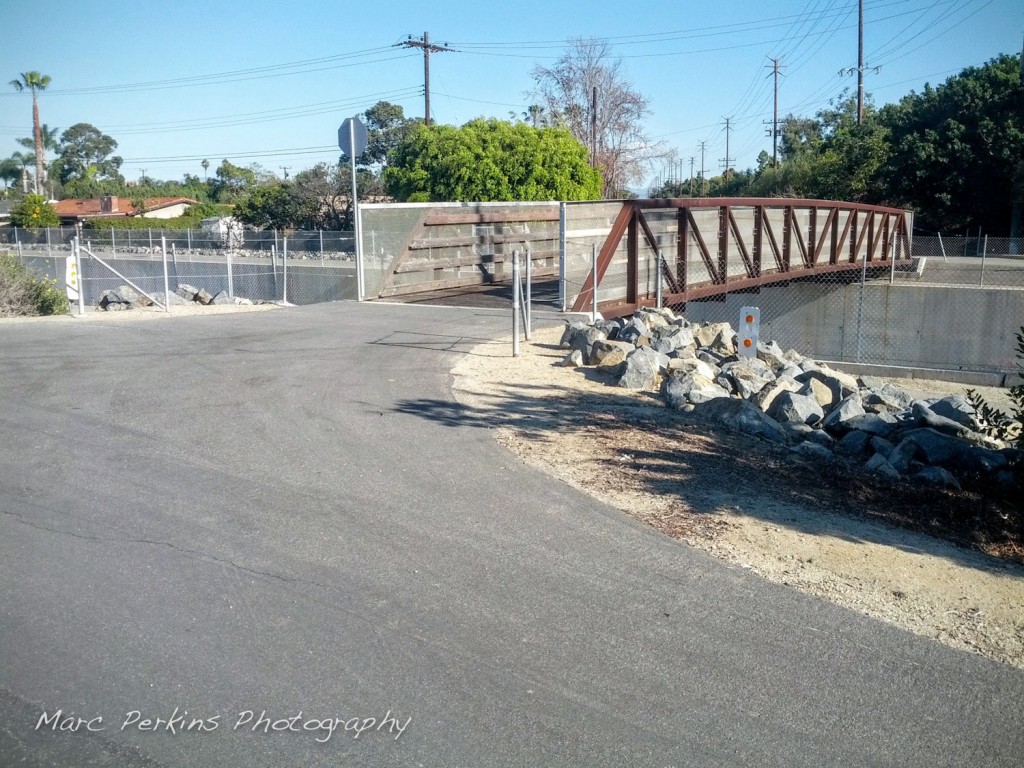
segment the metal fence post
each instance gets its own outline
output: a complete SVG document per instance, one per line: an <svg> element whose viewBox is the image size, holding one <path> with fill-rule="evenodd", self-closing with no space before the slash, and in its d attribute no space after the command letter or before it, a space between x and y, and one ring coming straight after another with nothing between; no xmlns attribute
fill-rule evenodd
<svg viewBox="0 0 1024 768"><path fill-rule="evenodd" d="M942 239L941 232L937 233L943 260L947 261L946 253Z"/></svg>
<svg viewBox="0 0 1024 768"><path fill-rule="evenodd" d="M288 247L288 241L286 235L282 239L282 303L287 303L287 269Z"/></svg>
<svg viewBox="0 0 1024 768"><path fill-rule="evenodd" d="M169 282L166 247L166 237L162 236L161 239L161 247L163 274L165 301L165 312L170 313L169 286Z"/></svg>
<svg viewBox="0 0 1024 768"><path fill-rule="evenodd" d="M319 246L321 261L323 261L324 257L323 233L323 229L319 229Z"/></svg>
<svg viewBox="0 0 1024 768"><path fill-rule="evenodd" d="M278 282L276 258L276 229L275 232L275 243L271 245L271 256L274 285L274 295L276 298L278 291Z"/></svg>
<svg viewBox="0 0 1024 768"><path fill-rule="evenodd" d="M192 237L191 228L187 228L187 249L190 255L192 251Z"/></svg>
<svg viewBox="0 0 1024 768"><path fill-rule="evenodd" d="M865 253L862 257L862 267L858 305L856 343L856 357L855 362L861 362L862 334L862 319L866 276L867 256Z"/></svg>
<svg viewBox="0 0 1024 768"><path fill-rule="evenodd" d="M78 301L79 317L84 316L85 312L84 300L85 284L83 265L81 259L81 250L79 240L76 236L73 241L73 251L75 258L76 267L78 272L78 282L79 286L78 295Z"/></svg>
<svg viewBox="0 0 1024 768"><path fill-rule="evenodd" d="M559 218L559 303L562 312L567 310L566 303L566 203L560 201Z"/></svg>
<svg viewBox="0 0 1024 768"><path fill-rule="evenodd" d="M233 268L232 253L230 249L226 253L227 265L228 294L230 298L234 298L233 283Z"/></svg>
<svg viewBox="0 0 1024 768"><path fill-rule="evenodd" d="M597 293L598 287L598 254L596 242L592 247L592 321L596 323L598 312L598 297Z"/></svg>
<svg viewBox="0 0 1024 768"><path fill-rule="evenodd" d="M110 230L111 236L111 244L112 254L116 256L116 252L115 237L114 229L112 226Z"/></svg>
<svg viewBox="0 0 1024 768"><path fill-rule="evenodd" d="M520 352L520 341L519 337L520 329L520 293L521 289L520 280L520 273L519 256L517 250L513 250L513 266L512 264L513 278L513 357L519 356Z"/></svg>
<svg viewBox="0 0 1024 768"><path fill-rule="evenodd" d="M897 242L899 238L894 236L892 241L890 259L891 263L890 268L890 285L894 284Z"/></svg>
<svg viewBox="0 0 1024 768"><path fill-rule="evenodd" d="M658 309L662 308L663 301L662 262L663 256L662 252L659 248L655 253L656 263L656 306Z"/></svg>
<svg viewBox="0 0 1024 768"><path fill-rule="evenodd" d="M526 281L525 288L525 305L524 309L525 329L525 340L531 341L532 321L532 253L529 243L525 247L526 262L525 277Z"/></svg>
<svg viewBox="0 0 1024 768"><path fill-rule="evenodd" d="M981 264L981 268L980 287L984 287L985 268L986 264L987 248L988 235L986 234L984 237L984 243L982 247L981 256L982 261Z"/></svg>
<svg viewBox="0 0 1024 768"><path fill-rule="evenodd" d="M45 227L46 235L47 253L48 257L52 257L50 227Z"/></svg>
<svg viewBox="0 0 1024 768"><path fill-rule="evenodd" d="M356 266L357 290L357 300L362 301L366 300L365 268L365 256L362 245L362 208L358 205L358 201L354 198L355 207L354 210L354 247Z"/></svg>
<svg viewBox="0 0 1024 768"><path fill-rule="evenodd" d="M147 228L148 234L149 246L151 252L153 248L153 241L152 228Z"/></svg>

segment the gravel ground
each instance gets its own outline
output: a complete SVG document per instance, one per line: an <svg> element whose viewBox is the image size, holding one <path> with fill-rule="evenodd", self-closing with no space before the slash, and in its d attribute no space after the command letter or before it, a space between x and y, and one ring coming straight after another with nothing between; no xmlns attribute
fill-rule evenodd
<svg viewBox="0 0 1024 768"><path fill-rule="evenodd" d="M555 367L565 354L557 346L561 327L537 331L520 358L511 359L509 339L481 345L460 360L452 372L454 394L467 411L493 427L498 440L531 465L553 475L676 538L763 576L961 649L1024 669L1024 568L1018 522L999 527L1007 514L1005 504L989 504L975 493L952 494L895 483L843 468L827 469L755 440L689 422L650 393L634 393L612 386L593 370ZM963 384L916 379L895 381L919 396L964 393ZM1006 390L977 387L993 403L1006 405ZM971 512L983 506L992 511L988 518Z"/></svg>

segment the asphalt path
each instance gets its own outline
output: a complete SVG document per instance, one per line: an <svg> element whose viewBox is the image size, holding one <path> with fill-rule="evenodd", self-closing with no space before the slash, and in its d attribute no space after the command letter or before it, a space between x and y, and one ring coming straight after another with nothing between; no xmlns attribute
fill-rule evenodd
<svg viewBox="0 0 1024 768"><path fill-rule="evenodd" d="M489 310L341 303L250 314L143 321L30 322L0 327L0 766L36 766L904 766L1021 765L1024 760L1024 674L775 585L678 543L522 464L493 440L485 424L454 418L448 371L459 356L509 327L509 317Z"/></svg>

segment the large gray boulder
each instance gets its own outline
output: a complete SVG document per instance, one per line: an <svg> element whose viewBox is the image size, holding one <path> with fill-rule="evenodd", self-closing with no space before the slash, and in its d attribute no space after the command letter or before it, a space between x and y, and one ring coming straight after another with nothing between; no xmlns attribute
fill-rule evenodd
<svg viewBox="0 0 1024 768"><path fill-rule="evenodd" d="M651 336L651 331L641 318L634 315L619 332L617 336L619 340L633 343L636 345L645 344L649 344Z"/></svg>
<svg viewBox="0 0 1024 768"><path fill-rule="evenodd" d="M935 487L944 488L959 491L961 490L961 486L958 480L947 470L943 468L935 466L929 466L913 474L910 479Z"/></svg>
<svg viewBox="0 0 1024 768"><path fill-rule="evenodd" d="M837 400L835 392L821 380L812 377L807 379L799 391L800 394L814 398L823 409L827 411Z"/></svg>
<svg viewBox="0 0 1024 768"><path fill-rule="evenodd" d="M729 323L724 322L713 324L703 325L692 327L696 342L699 347L710 347L718 336L723 333L726 338L730 339L736 334Z"/></svg>
<svg viewBox="0 0 1024 768"><path fill-rule="evenodd" d="M786 434L782 427L750 402L736 398L720 397L705 401L695 408L694 413L699 416L721 424L731 429L765 439L775 443L783 444L787 442Z"/></svg>
<svg viewBox="0 0 1024 768"><path fill-rule="evenodd" d="M869 413L853 417L846 421L844 425L847 429L862 431L872 435L886 437L893 432L895 421L894 419L887 419L884 415Z"/></svg>
<svg viewBox="0 0 1024 768"><path fill-rule="evenodd" d="M784 358L784 352L775 340L768 342L758 342L757 347L757 358L763 361L773 370L780 369L785 366L787 362Z"/></svg>
<svg viewBox="0 0 1024 768"><path fill-rule="evenodd" d="M124 297L116 290L107 290L101 295L98 306L106 311L118 311L131 308L131 300Z"/></svg>
<svg viewBox="0 0 1024 768"><path fill-rule="evenodd" d="M691 372L696 373L712 381L716 379L719 374L719 368L695 357L689 357L685 358L669 358L668 371L674 375L684 375Z"/></svg>
<svg viewBox="0 0 1024 768"><path fill-rule="evenodd" d="M964 436L970 431L963 424L935 413L920 400L913 403L911 411L917 425L931 428L944 433L956 436Z"/></svg>
<svg viewBox="0 0 1024 768"><path fill-rule="evenodd" d="M722 365L722 373L715 379L719 385L730 390L744 399L749 399L759 392L775 378L761 361L741 361Z"/></svg>
<svg viewBox="0 0 1024 768"><path fill-rule="evenodd" d="M622 373L617 383L621 387L637 390L653 389L657 386L658 378L662 370L666 369L668 365L668 357L648 347L636 349L626 357Z"/></svg>
<svg viewBox="0 0 1024 768"><path fill-rule="evenodd" d="M572 336L578 331L580 331L587 327L587 323L580 320L573 320L571 321L566 321L566 326L563 331L559 344L560 348L569 348Z"/></svg>
<svg viewBox="0 0 1024 768"><path fill-rule="evenodd" d="M584 326L583 328L575 329L568 335L568 347L573 350L578 350L582 355L585 364L589 364L591 354L592 346L596 341L602 341L606 339L606 335L604 331L592 326Z"/></svg>
<svg viewBox="0 0 1024 768"><path fill-rule="evenodd" d="M891 465L901 473L906 473L909 469L910 463L915 457L918 451L917 443L912 439L903 438L887 455L887 459Z"/></svg>
<svg viewBox="0 0 1024 768"><path fill-rule="evenodd" d="M750 398L752 403L765 412L769 411L774 403L778 396L786 392L797 392L802 388L794 379L780 376L773 381L767 384Z"/></svg>
<svg viewBox="0 0 1024 768"><path fill-rule="evenodd" d="M199 289L189 284L179 283L175 292L187 301L194 301L195 297L199 292Z"/></svg>
<svg viewBox="0 0 1024 768"><path fill-rule="evenodd" d="M900 474L887 460L884 456L876 453L868 460L864 466L867 471L883 475L895 479L899 478Z"/></svg>
<svg viewBox="0 0 1024 768"><path fill-rule="evenodd" d="M973 431L980 431L980 426L975 409L965 397L960 395L952 395L934 402L929 406L932 412L939 416L956 422Z"/></svg>
<svg viewBox="0 0 1024 768"><path fill-rule="evenodd" d="M665 379L662 389L662 394L669 407L680 410L689 405L704 403L714 399L729 398L730 393L710 379L695 371L681 373L675 373Z"/></svg>
<svg viewBox="0 0 1024 768"><path fill-rule="evenodd" d="M838 403L825 418L822 427L834 432L847 432L850 428L849 424L852 419L865 415L865 411L860 398L859 394L851 394Z"/></svg>
<svg viewBox="0 0 1024 768"><path fill-rule="evenodd" d="M953 436L945 434L930 428L917 428L904 433L904 440L912 441L917 447L917 451L929 465L941 465L956 461L970 448L970 444Z"/></svg>
<svg viewBox="0 0 1024 768"><path fill-rule="evenodd" d="M820 462L829 462L835 460L833 452L827 447L812 440L806 440L793 447L793 451L797 453Z"/></svg>
<svg viewBox="0 0 1024 768"><path fill-rule="evenodd" d="M836 450L841 453L853 456L861 455L868 451L870 445L871 435L865 432L855 431L849 431L836 443Z"/></svg>
<svg viewBox="0 0 1024 768"><path fill-rule="evenodd" d="M776 398L767 414L778 421L788 421L813 425L821 421L824 416L824 411L813 397L792 392L784 392Z"/></svg>
<svg viewBox="0 0 1024 768"><path fill-rule="evenodd" d="M828 403L821 402L822 396L818 395L819 403L826 407L841 400L851 394L858 392L857 380L846 374L826 368L806 370L795 377L797 382L806 384L817 382L827 388L832 393Z"/></svg>
<svg viewBox="0 0 1024 768"><path fill-rule="evenodd" d="M616 341L597 339L590 348L590 354L587 361L590 365L607 366L617 365L625 361L626 357L636 349L632 343L615 340Z"/></svg>

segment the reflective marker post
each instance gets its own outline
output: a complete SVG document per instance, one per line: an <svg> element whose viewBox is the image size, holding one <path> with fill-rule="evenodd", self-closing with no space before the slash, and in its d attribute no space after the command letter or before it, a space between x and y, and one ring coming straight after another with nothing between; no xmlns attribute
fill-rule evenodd
<svg viewBox="0 0 1024 768"><path fill-rule="evenodd" d="M745 306L741 308L738 337L737 353L740 358L752 359L756 357L760 322L760 309L756 307Z"/></svg>

